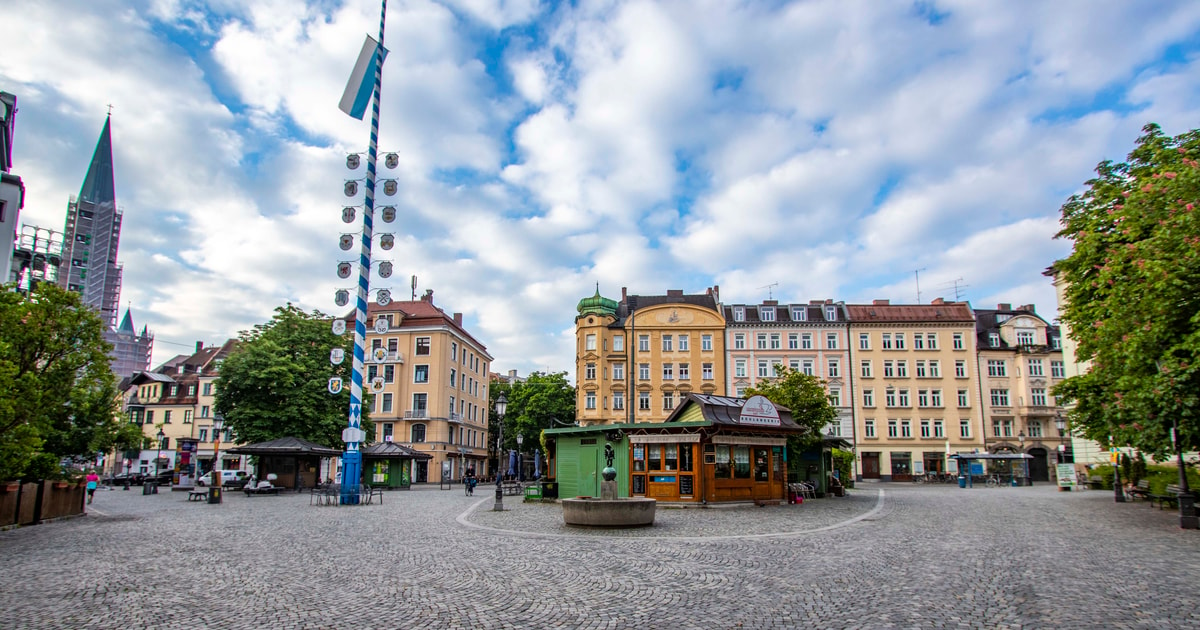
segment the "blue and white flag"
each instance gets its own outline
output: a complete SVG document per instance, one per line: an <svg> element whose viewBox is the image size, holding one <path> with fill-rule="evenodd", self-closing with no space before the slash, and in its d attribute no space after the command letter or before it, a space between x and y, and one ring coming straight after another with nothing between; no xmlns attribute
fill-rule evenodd
<svg viewBox="0 0 1200 630"><path fill-rule="evenodd" d="M368 35L364 43L339 105L339 109L357 119L362 120L365 114L373 92L376 72L375 62L377 49L382 51L380 62L386 57L388 50L384 48L373 38Z"/></svg>

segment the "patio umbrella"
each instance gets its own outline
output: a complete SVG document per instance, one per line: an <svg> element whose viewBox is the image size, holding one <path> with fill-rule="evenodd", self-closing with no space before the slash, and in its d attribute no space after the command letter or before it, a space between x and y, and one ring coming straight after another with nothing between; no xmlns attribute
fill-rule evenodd
<svg viewBox="0 0 1200 630"><path fill-rule="evenodd" d="M540 470L540 450L535 450L534 465L534 478L539 479L541 475Z"/></svg>
<svg viewBox="0 0 1200 630"><path fill-rule="evenodd" d="M516 450L510 450L509 456L508 473L511 474L515 474L517 466L517 455Z"/></svg>

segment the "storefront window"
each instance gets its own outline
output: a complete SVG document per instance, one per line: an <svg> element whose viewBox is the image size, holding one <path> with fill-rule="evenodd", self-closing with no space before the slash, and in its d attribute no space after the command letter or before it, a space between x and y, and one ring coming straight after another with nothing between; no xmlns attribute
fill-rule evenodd
<svg viewBox="0 0 1200 630"><path fill-rule="evenodd" d="M734 478L747 479L751 478L750 453L750 449L746 446L735 446L733 451L734 465Z"/></svg>
<svg viewBox="0 0 1200 630"><path fill-rule="evenodd" d="M902 453L891 453L892 475L911 475L911 454L906 452Z"/></svg>
<svg viewBox="0 0 1200 630"><path fill-rule="evenodd" d="M683 445L680 450L680 460L679 462L681 471L688 472L693 471L693 465L692 461L693 457L693 449L691 445Z"/></svg>
<svg viewBox="0 0 1200 630"><path fill-rule="evenodd" d="M754 460L755 480L758 482L764 482L769 481L769 476L767 448L754 449Z"/></svg>
<svg viewBox="0 0 1200 630"><path fill-rule="evenodd" d="M661 446L657 445L648 445L649 457L649 470L662 470L661 451Z"/></svg>
<svg viewBox="0 0 1200 630"><path fill-rule="evenodd" d="M642 445L633 445L633 460L634 471L638 472L642 472L646 470L645 461L645 447Z"/></svg>
<svg viewBox="0 0 1200 630"><path fill-rule="evenodd" d="M731 478L731 468L730 447L726 445L716 445L716 462L714 474L715 478L720 479L727 479Z"/></svg>
<svg viewBox="0 0 1200 630"><path fill-rule="evenodd" d="M678 446L675 444L669 444L665 446L666 453L665 456L665 470L672 471L678 470Z"/></svg>

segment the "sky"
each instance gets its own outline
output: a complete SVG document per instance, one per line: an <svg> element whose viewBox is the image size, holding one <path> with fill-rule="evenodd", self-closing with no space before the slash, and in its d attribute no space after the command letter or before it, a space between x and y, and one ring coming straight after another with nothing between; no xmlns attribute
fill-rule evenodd
<svg viewBox="0 0 1200 630"><path fill-rule="evenodd" d="M388 7L379 150L398 154L396 195L376 200L397 207L398 221L375 229L396 234L394 250L374 249L376 261L391 260L395 274L370 283L406 300L412 275L446 313L463 312L465 327L494 355L493 371L566 371L573 380L575 305L599 288L601 295L699 293L716 284L724 303L890 300L910 304L937 298L962 299L979 308L1032 303L1050 320L1058 309L1045 268L1070 252L1070 242L1055 239L1062 202L1081 190L1100 160L1122 160L1149 121L1174 136L1200 121L1200 2L761 1L393 0ZM337 278L336 263L357 257L338 248L339 235L361 229L342 222L346 182L366 172L346 170L346 155L366 152L370 125L337 109L365 34L378 35L380 4L375 0L58 0L0 0L0 88L19 97L13 170L27 186L20 223L62 229L68 199L78 192L110 104L117 196L124 213L119 259L125 270L121 304L156 335L153 365L265 322L282 303L338 314L334 293L355 283Z"/></svg>

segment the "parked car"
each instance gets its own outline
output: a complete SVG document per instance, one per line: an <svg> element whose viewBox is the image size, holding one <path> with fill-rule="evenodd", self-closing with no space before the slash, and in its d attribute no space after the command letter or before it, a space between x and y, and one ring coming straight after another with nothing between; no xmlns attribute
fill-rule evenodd
<svg viewBox="0 0 1200 630"><path fill-rule="evenodd" d="M249 478L248 472L242 470L221 470L221 483L222 487L233 489L240 489L245 486ZM196 485L202 487L211 485L213 481L212 470L203 475L196 481Z"/></svg>
<svg viewBox="0 0 1200 630"><path fill-rule="evenodd" d="M143 485L146 476L139 472L130 472L128 473L119 473L107 479L106 483L114 486L135 485Z"/></svg>
<svg viewBox="0 0 1200 630"><path fill-rule="evenodd" d="M171 485L174 480L174 470L165 470L159 472L155 477L156 484L161 486L166 485Z"/></svg>

